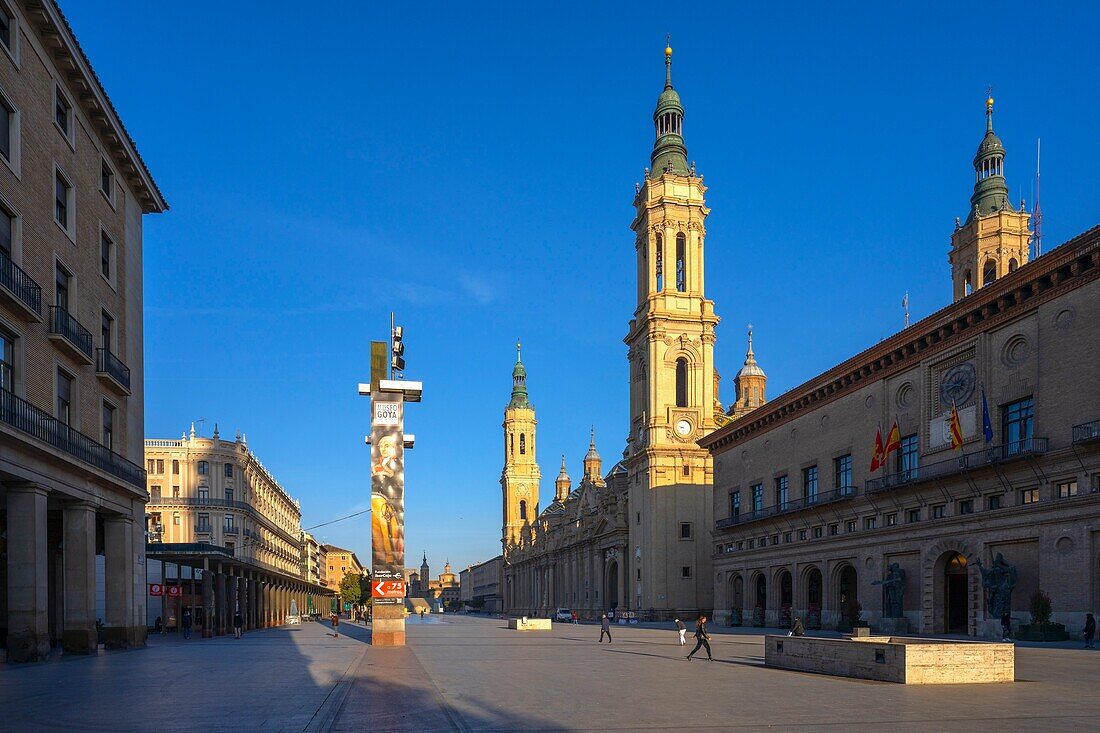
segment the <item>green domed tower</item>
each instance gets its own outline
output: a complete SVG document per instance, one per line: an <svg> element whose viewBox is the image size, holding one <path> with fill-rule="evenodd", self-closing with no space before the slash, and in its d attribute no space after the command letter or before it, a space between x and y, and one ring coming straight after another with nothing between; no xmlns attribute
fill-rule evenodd
<svg viewBox="0 0 1100 733"><path fill-rule="evenodd" d="M682 135L683 109L679 95L673 87L671 79L671 67L672 49L670 45L666 45L665 52L666 80L664 89L660 95L653 116L655 127L656 138L651 157L651 168L653 177L658 177L664 173L673 173L679 175L689 175L686 147Z"/></svg>

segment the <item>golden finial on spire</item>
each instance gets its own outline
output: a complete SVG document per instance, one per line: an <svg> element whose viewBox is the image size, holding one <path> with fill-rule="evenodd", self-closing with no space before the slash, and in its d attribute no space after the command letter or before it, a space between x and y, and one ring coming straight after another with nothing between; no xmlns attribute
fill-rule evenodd
<svg viewBox="0 0 1100 733"><path fill-rule="evenodd" d="M992 85L990 85L987 90L987 96L986 103L987 109L991 109L994 104L994 100L992 96Z"/></svg>
<svg viewBox="0 0 1100 733"><path fill-rule="evenodd" d="M666 35L666 45L665 52L666 58L671 58L673 51L670 42L670 33Z"/></svg>

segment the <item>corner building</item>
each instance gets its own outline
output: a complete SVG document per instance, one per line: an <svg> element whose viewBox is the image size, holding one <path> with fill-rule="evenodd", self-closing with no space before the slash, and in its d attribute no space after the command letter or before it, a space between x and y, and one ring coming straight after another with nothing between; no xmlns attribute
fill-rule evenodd
<svg viewBox="0 0 1100 733"><path fill-rule="evenodd" d="M956 223L950 256L954 303L701 439L714 456L714 618L723 624L783 627L797 614L812 628L845 629L860 617L888 633L954 633L1000 638L1000 617L993 610L978 564L988 570L999 556L1014 569L1010 608L1013 628L1031 621L1031 599L1039 589L1051 596L1054 620L1079 635L1087 611L1100 607L1100 392L1096 390L1100 344L1100 226L1092 229L1028 263L1028 214L1009 205L1004 175L1004 148L992 130L992 99L987 101L987 130L974 161L976 181L967 223ZM870 471L876 429L885 436L896 419L901 443L881 470ZM905 574L900 617L890 613L881 585L892 565ZM963 445L953 449L947 423L953 407L958 410ZM988 408L990 434L986 436L983 399Z"/></svg>
<svg viewBox="0 0 1100 733"><path fill-rule="evenodd" d="M614 608L638 610L655 619L687 614L712 606L711 559L709 533L712 523L710 454L695 442L726 418L718 399L713 354L717 316L704 291L705 185L688 161L683 135L683 106L671 78L671 48L665 48L666 80L654 113L655 141L649 167L635 197L636 307L625 337L629 367L629 436L623 458L603 477L593 436L579 488L571 490L563 461L554 501L538 514L538 471L534 451L534 410L527 403L524 368L517 362L512 401L505 413L504 539L505 611L544 614L562 606L593 613ZM521 425L527 429L516 436L518 453L511 437Z"/></svg>
<svg viewBox="0 0 1100 733"><path fill-rule="evenodd" d="M40 661L56 649L71 653L94 653L98 644L97 620L103 620L102 641L110 648L142 646L146 639L145 544L144 532L145 476L141 466L144 411L143 350L143 215L164 212L168 207L56 1L4 0L0 4L0 639L9 662Z"/></svg>

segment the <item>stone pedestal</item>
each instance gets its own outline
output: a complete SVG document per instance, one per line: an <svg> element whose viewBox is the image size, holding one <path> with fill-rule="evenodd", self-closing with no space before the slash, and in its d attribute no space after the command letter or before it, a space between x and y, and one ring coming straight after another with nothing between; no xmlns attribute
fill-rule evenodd
<svg viewBox="0 0 1100 733"><path fill-rule="evenodd" d="M401 603L393 605L375 605L373 609L373 616L371 640L371 645L381 647L405 646L405 624L404 607Z"/></svg>
<svg viewBox="0 0 1100 733"><path fill-rule="evenodd" d="M892 636L907 635L909 632L909 622L905 617L899 618L881 618L875 625L878 636Z"/></svg>

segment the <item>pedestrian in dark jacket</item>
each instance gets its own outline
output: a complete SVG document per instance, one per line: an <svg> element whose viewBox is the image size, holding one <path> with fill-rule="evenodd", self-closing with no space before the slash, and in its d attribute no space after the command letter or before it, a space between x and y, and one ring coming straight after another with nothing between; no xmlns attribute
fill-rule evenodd
<svg viewBox="0 0 1100 733"><path fill-rule="evenodd" d="M800 618L796 617L793 620L789 636L796 637L803 636L805 633L805 628Z"/></svg>
<svg viewBox="0 0 1100 733"><path fill-rule="evenodd" d="M612 641L610 631L610 622L606 613L603 613L601 619L601 632L599 642L603 641L604 636L605 634L610 645Z"/></svg>
<svg viewBox="0 0 1100 733"><path fill-rule="evenodd" d="M1090 649L1095 648L1093 641L1096 631L1096 622L1093 613L1086 613L1086 617L1083 636L1084 635L1085 647Z"/></svg>
<svg viewBox="0 0 1100 733"><path fill-rule="evenodd" d="M186 639L190 638L192 627L192 617L189 609L185 609L182 614L182 620L183 638Z"/></svg>
<svg viewBox="0 0 1100 733"><path fill-rule="evenodd" d="M679 645L683 646L686 645L686 641L685 637L686 633L686 627L684 623L680 619L676 618L675 620L675 624L678 634Z"/></svg>
<svg viewBox="0 0 1100 733"><path fill-rule="evenodd" d="M702 615L697 621L694 635L697 641L695 648L689 654L686 659L690 661L695 653L701 648L705 648L707 652L709 661L713 661L711 650L709 643L709 636L706 630L706 616Z"/></svg>
<svg viewBox="0 0 1100 733"><path fill-rule="evenodd" d="M242 635L243 625L243 617L239 610L235 612L233 619L235 638L240 639Z"/></svg>
<svg viewBox="0 0 1100 733"><path fill-rule="evenodd" d="M338 637L339 618L338 614L334 612L330 615L333 632L333 636Z"/></svg>

